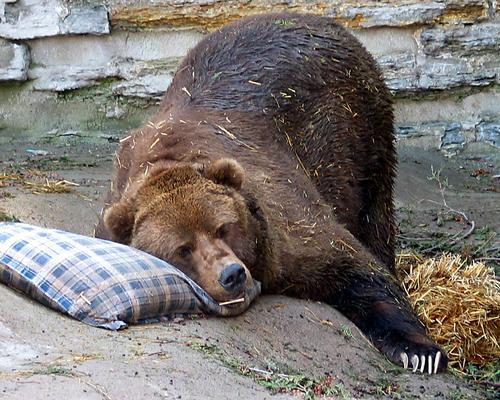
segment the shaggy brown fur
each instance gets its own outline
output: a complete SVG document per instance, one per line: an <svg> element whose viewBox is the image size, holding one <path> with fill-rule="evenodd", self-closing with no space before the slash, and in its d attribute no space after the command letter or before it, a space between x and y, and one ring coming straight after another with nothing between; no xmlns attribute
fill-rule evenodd
<svg viewBox="0 0 500 400"><path fill-rule="evenodd" d="M196 280L217 300L226 300L241 295L224 291L218 280L223 268L231 263L243 263L248 283L251 277L260 280L266 293L277 293L328 302L354 321L393 362L401 363L400 355L433 357L440 349L427 336L394 275L394 231L392 195L395 162L392 107L390 97L373 60L355 38L326 18L288 14L248 17L207 36L184 59L166 95L156 118L124 139L117 155L116 174L107 209L97 231L97 235L137 247L171 262ZM444 354L439 365L440 370L447 366Z"/></svg>

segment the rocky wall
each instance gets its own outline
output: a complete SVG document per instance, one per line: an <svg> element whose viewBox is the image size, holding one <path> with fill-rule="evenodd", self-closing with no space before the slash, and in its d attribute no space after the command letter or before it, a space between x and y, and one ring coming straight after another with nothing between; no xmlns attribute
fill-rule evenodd
<svg viewBox="0 0 500 400"><path fill-rule="evenodd" d="M348 27L375 56L395 97L398 138L402 143L437 148L453 153L469 145L484 143L494 149L500 145L500 6L496 0L440 0L432 1L398 0L325 1L305 0L99 0L0 0L0 136L22 131L39 132L118 132L137 124L151 113L171 80L173 72L182 57L206 32L246 15L270 11L311 12L328 16Z"/></svg>

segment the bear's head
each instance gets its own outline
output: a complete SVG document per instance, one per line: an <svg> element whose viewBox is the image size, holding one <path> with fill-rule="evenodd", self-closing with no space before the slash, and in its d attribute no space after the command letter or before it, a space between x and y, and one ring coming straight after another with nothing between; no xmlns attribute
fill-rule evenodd
<svg viewBox="0 0 500 400"><path fill-rule="evenodd" d="M104 215L104 222L114 241L127 244L167 261L184 272L200 285L217 301L226 301L241 298L247 287L253 284L248 267L256 262L257 223L250 210L249 200L242 194L241 189L244 178L244 171L240 164L232 159L220 159L206 166L194 165L179 166L151 172L133 197L114 204L107 209Z"/></svg>

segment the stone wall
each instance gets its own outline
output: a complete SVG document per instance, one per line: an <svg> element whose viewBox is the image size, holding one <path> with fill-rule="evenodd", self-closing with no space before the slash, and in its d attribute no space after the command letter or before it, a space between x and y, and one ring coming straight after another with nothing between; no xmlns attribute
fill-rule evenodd
<svg viewBox="0 0 500 400"><path fill-rule="evenodd" d="M19 132L94 135L118 134L148 118L171 79L172 74L183 55L208 31L246 15L264 12L285 10L326 15L350 28L378 60L396 100L397 133L402 143L437 148L453 153L467 146L500 146L500 3L496 0L438 0L434 1L398 0L324 0L246 0L5 0L0 0L0 136L12 136Z"/></svg>

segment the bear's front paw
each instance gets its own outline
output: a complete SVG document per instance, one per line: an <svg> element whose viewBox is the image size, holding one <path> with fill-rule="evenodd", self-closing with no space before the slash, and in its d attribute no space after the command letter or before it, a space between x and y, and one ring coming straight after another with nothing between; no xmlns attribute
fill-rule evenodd
<svg viewBox="0 0 500 400"><path fill-rule="evenodd" d="M400 360L402 364L404 369L411 368L415 373L418 369L423 374L425 370L430 374L435 374L445 369L446 365L446 357L439 349L437 352L430 354L425 355L423 354L411 354L411 358L409 360L409 356L407 352L400 352ZM410 360L411 365L409 363Z"/></svg>
<svg viewBox="0 0 500 400"><path fill-rule="evenodd" d="M389 340L386 339L381 347L381 349L391 361L402 366L406 369L412 369L413 372L419 371L422 373L435 374L446 370L448 361L446 354L440 347L433 342L425 335L417 333L409 334L400 334L392 334Z"/></svg>

